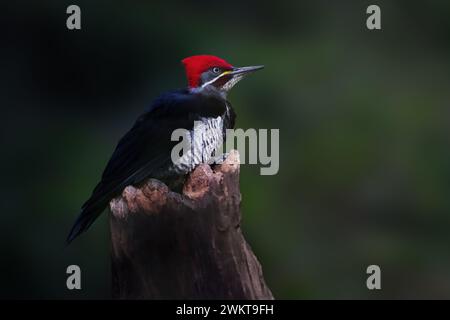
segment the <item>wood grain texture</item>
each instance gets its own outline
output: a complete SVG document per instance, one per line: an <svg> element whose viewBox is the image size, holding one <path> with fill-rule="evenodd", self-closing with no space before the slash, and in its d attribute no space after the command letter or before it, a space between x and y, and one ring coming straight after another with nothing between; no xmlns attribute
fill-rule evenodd
<svg viewBox="0 0 450 320"><path fill-rule="evenodd" d="M274 299L265 282L260 264L243 236L240 226L241 217L240 208L241 197L239 186L239 154L233 150L223 164L212 167L204 164L197 167L189 176L183 188L183 194L171 192L166 185L157 180L151 179L139 187L128 186L119 197L112 200L110 204L111 211L112 267L113 280L112 293L114 298L125 299Z"/></svg>

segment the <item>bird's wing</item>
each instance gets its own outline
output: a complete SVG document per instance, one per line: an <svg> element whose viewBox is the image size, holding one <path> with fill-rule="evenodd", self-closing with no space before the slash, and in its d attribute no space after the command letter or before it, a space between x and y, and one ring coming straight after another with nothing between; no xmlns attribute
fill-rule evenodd
<svg viewBox="0 0 450 320"><path fill-rule="evenodd" d="M81 212L68 237L68 242L87 229L104 209L112 198L118 195L128 185L137 184L146 178L154 176L160 169L165 168L171 163L171 150L179 142L170 140L172 133L175 129L182 128L190 130L194 127L194 121L204 117L215 117L223 115L226 110L226 105L222 100L211 97L206 97L180 92L174 92L162 96L155 101L150 110L140 116L130 131L121 138L103 173L101 180L95 188L91 196L83 205Z"/></svg>

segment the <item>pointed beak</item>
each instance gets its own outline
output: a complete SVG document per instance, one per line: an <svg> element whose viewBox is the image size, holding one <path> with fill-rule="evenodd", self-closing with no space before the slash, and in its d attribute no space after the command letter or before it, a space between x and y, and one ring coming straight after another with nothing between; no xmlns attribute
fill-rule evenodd
<svg viewBox="0 0 450 320"><path fill-rule="evenodd" d="M239 75L243 75L257 71L262 69L265 67L262 65L258 66L254 66L240 67L235 67L229 74L233 76Z"/></svg>
<svg viewBox="0 0 450 320"><path fill-rule="evenodd" d="M228 70L224 72L214 80L225 79L226 79L226 82L221 84L220 86L222 91L227 92L237 83L247 75L253 72L264 68L264 66L259 66L236 67L235 66L232 70ZM228 78L224 78L222 78L225 76L232 76Z"/></svg>

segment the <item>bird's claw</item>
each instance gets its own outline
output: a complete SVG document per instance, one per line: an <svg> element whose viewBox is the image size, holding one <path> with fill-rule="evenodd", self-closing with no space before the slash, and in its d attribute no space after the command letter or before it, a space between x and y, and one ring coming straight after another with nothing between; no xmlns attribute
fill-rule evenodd
<svg viewBox="0 0 450 320"><path fill-rule="evenodd" d="M228 158L229 154L230 153L224 153L217 156L211 157L211 158L208 162L209 165L217 164L221 164Z"/></svg>

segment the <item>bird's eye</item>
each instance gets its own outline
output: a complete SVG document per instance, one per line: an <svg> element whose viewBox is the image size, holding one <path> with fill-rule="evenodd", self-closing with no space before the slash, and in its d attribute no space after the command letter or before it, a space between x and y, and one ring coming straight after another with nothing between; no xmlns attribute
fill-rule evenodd
<svg viewBox="0 0 450 320"><path fill-rule="evenodd" d="M221 68L215 67L213 69L212 67L212 72L216 74L219 74L221 70L219 69Z"/></svg>

